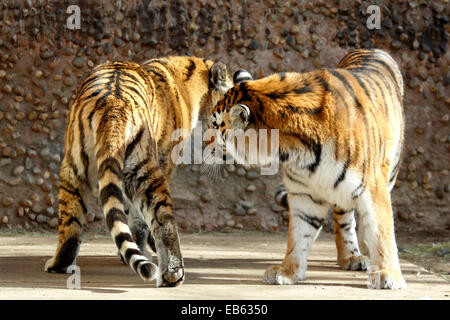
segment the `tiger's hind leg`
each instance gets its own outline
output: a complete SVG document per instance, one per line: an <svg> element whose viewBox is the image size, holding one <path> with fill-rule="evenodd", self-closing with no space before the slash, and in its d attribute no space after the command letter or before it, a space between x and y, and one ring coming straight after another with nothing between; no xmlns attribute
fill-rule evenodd
<svg viewBox="0 0 450 320"><path fill-rule="evenodd" d="M370 257L370 262L369 279L371 287L379 289L400 289L405 287L406 283L401 272L394 232L393 217L390 195L388 189L387 179L383 177L377 179L377 186L369 193L365 194L360 197L358 205L358 210L361 215L360 219L361 223L359 228L363 228L364 241L368 246Z"/></svg>
<svg viewBox="0 0 450 320"><path fill-rule="evenodd" d="M136 207L140 208L142 215L150 229L150 234L142 239L150 242L153 237L158 258L159 276L157 279L157 286L168 286L172 287L181 285L184 280L184 266L179 243L178 231L173 213L172 201L170 195L168 182L166 178L155 159L136 160L127 164L128 169L125 172L125 178L127 182L127 190L131 195L132 201Z"/></svg>
<svg viewBox="0 0 450 320"><path fill-rule="evenodd" d="M46 262L44 270L50 272L66 273L67 267L76 263L76 260L81 242L81 236L82 228L85 223L86 206L83 201L82 193L85 191L79 181L74 181L73 177L76 177L67 164L66 158L64 159L61 168L60 178L61 178L58 203L58 231L59 231L57 248L54 257L50 259Z"/></svg>
<svg viewBox="0 0 450 320"><path fill-rule="evenodd" d="M361 255L358 246L358 242L355 230L356 223L354 216L354 210L345 211L334 205L333 211L334 219L334 228L336 247L337 248L338 262L341 268L349 270L367 270L369 263L368 257Z"/></svg>

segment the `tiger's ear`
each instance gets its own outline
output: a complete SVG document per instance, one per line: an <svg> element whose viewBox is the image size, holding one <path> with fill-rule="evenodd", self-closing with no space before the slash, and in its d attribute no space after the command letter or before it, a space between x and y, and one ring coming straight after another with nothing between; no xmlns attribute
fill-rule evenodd
<svg viewBox="0 0 450 320"><path fill-rule="evenodd" d="M247 71L243 69L240 69L235 72L233 76L233 81L234 85L235 85L241 82L246 81L253 80L253 79L250 73Z"/></svg>
<svg viewBox="0 0 450 320"><path fill-rule="evenodd" d="M235 104L230 110L230 120L232 124L232 128L241 129L246 129L250 123L251 118L252 114L251 110L247 105L241 104Z"/></svg>
<svg viewBox="0 0 450 320"><path fill-rule="evenodd" d="M217 90L221 93L223 94L232 86L231 82L226 65L222 62L218 62L213 65L212 66L210 70L210 85L213 89Z"/></svg>

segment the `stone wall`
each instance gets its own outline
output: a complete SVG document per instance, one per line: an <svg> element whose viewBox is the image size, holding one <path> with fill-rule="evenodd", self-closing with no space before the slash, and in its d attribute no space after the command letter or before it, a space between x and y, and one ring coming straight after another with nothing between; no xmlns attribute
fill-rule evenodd
<svg viewBox="0 0 450 320"><path fill-rule="evenodd" d="M180 1L74 1L1 1L0 5L0 228L12 228L18 231L54 229L57 224L57 206L58 176L63 147L65 120L77 85L87 70L107 60L129 60L140 62L152 57L179 54L200 56L227 63L230 69L245 68L258 77L285 70L301 71L334 66L351 48L376 47L389 51L400 65L405 79L406 146L404 160L396 187L392 194L397 229L412 232L449 232L449 217L449 86L450 81L448 44L450 7L447 0L425 1L248 1ZM280 181L279 176L259 176L258 170L234 166L224 167L222 180L212 181L199 174L196 164L178 167L171 185L180 229L188 232L239 229L276 231L287 229L287 213L274 203L273 195ZM81 9L81 29L72 31L66 28L67 6L77 4ZM381 30L368 30L366 7L376 3L381 9ZM103 217L93 203L86 229L105 230Z"/></svg>

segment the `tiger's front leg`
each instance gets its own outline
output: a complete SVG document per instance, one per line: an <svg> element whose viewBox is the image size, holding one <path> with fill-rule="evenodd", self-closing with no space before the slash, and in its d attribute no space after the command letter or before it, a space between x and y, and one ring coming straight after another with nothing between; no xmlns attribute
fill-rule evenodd
<svg viewBox="0 0 450 320"><path fill-rule="evenodd" d="M322 200L312 198L308 193L288 193L288 199L290 207L289 225L287 251L284 259L280 266L271 266L266 272L263 279L266 284L278 284L280 285L293 284L305 279L305 274L307 267L307 259L312 245L320 231L328 210L329 204Z"/></svg>

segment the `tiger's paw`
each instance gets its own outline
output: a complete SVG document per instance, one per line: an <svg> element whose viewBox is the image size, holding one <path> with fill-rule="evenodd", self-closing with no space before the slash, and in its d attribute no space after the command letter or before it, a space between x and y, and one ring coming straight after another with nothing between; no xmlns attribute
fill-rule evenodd
<svg viewBox="0 0 450 320"><path fill-rule="evenodd" d="M46 261L44 268L44 271L50 273L72 273L68 271L68 267L70 266L62 266L61 264L55 263L55 258L53 257ZM74 265L76 264L76 260L75 260L69 265Z"/></svg>
<svg viewBox="0 0 450 320"><path fill-rule="evenodd" d="M54 261L54 257L51 257L53 258L48 259L45 264L44 269L45 272L49 272L66 273L66 270L62 270L62 269L57 270L54 265L55 265Z"/></svg>
<svg viewBox="0 0 450 320"><path fill-rule="evenodd" d="M358 255L360 256L351 256L347 258L338 260L339 265L342 269L349 270L359 270L363 271L367 270L370 264L369 258L368 257L363 255Z"/></svg>
<svg viewBox="0 0 450 320"><path fill-rule="evenodd" d="M406 283L402 275L400 270L383 270L379 271L375 271L369 272L368 287L375 289L402 289L406 287Z"/></svg>
<svg viewBox="0 0 450 320"><path fill-rule="evenodd" d="M179 267L174 270L167 270L164 272L160 273L160 274L157 279L157 287L176 287L180 286L183 282L185 277L184 269L183 267Z"/></svg>
<svg viewBox="0 0 450 320"><path fill-rule="evenodd" d="M293 272L294 268L286 268L280 265L281 266L272 266L267 269L264 275L263 279L264 283L268 284L289 285L295 284L300 281L305 279L305 275L300 273Z"/></svg>

